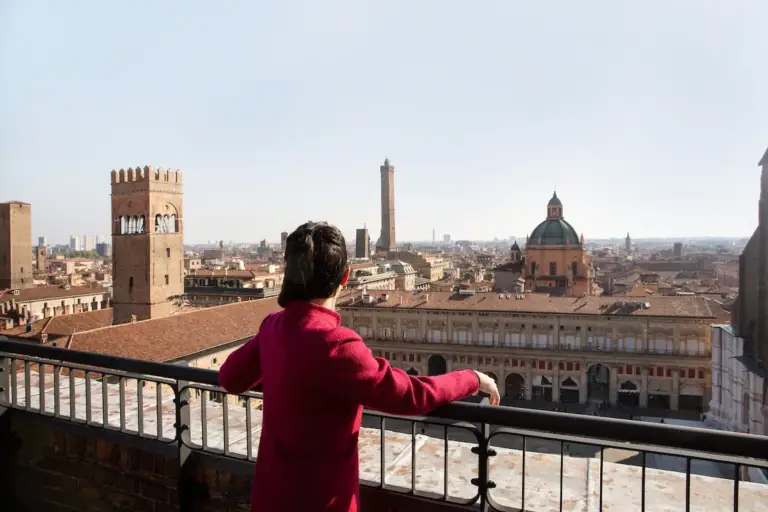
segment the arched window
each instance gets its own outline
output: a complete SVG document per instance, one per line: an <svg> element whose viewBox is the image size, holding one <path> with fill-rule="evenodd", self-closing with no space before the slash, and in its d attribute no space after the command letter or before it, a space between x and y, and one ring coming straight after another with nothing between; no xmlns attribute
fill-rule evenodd
<svg viewBox="0 0 768 512"><path fill-rule="evenodd" d="M168 233L172 232L172 228L170 224L170 216L166 213L163 217L164 231L162 232Z"/></svg>
<svg viewBox="0 0 768 512"><path fill-rule="evenodd" d="M136 216L131 216L129 222L129 233L132 234L136 234L137 232L138 217Z"/></svg>
<svg viewBox="0 0 768 512"><path fill-rule="evenodd" d="M157 214L155 218L155 232L160 233L164 232L163 227L163 221L162 223L163 218L161 214Z"/></svg>
<svg viewBox="0 0 768 512"><path fill-rule="evenodd" d="M174 233L178 232L177 222L177 218L175 214L171 214L173 215L170 215L169 226L169 232Z"/></svg>
<svg viewBox="0 0 768 512"><path fill-rule="evenodd" d="M145 217L146 216L142 215L138 218L136 228L136 233L137 233L141 234L145 232Z"/></svg>
<svg viewBox="0 0 768 512"><path fill-rule="evenodd" d="M120 226L119 233L122 234L127 234L128 230L128 226L127 217L125 216L120 216L119 218Z"/></svg>

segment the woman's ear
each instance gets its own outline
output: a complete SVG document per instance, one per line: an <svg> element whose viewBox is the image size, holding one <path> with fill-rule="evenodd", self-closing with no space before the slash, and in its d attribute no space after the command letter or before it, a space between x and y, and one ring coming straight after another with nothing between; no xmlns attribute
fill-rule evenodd
<svg viewBox="0 0 768 512"><path fill-rule="evenodd" d="M342 287L346 285L349 279L350 273L350 268L351 267L347 266L344 276L340 284L340 287Z"/></svg>

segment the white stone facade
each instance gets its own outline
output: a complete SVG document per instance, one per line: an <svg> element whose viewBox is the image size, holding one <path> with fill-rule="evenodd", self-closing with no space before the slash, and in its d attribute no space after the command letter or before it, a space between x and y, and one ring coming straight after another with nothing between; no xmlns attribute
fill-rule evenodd
<svg viewBox="0 0 768 512"><path fill-rule="evenodd" d="M709 417L714 426L727 430L764 435L768 435L768 405L766 401L766 383L763 377L749 370L737 358L743 356L744 340L736 336L729 325L714 325L712 335L712 394Z"/></svg>

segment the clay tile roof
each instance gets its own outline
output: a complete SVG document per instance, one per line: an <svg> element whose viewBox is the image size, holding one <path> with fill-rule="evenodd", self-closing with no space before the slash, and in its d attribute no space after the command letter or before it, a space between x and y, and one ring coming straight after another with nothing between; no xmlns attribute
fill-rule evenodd
<svg viewBox="0 0 768 512"><path fill-rule="evenodd" d="M112 308L95 311L65 315L53 317L45 330L46 334L67 335L77 332L87 331L104 327L111 326L113 318Z"/></svg>
<svg viewBox="0 0 768 512"><path fill-rule="evenodd" d="M68 290L58 286L44 286L33 288L21 289L19 295L14 295L11 290L7 290L0 295L0 302L9 301L13 299L19 302L72 297L107 293L107 290L103 288L79 287L72 287Z"/></svg>
<svg viewBox="0 0 768 512"><path fill-rule="evenodd" d="M418 293L398 291L387 291L390 300L365 305L361 300L361 290L344 290L340 296L337 304L340 309L347 307L403 308L467 310L532 313L595 315L614 315L674 317L711 319L715 318L706 300L697 296L645 297L641 300L623 297L554 297L544 293L508 294L500 294L505 298L499 298L500 293L476 293L472 295L459 295L452 292L443 291ZM648 309L640 308L618 307L621 302L626 304L638 302L651 304ZM518 300L517 296L525 297Z"/></svg>
<svg viewBox="0 0 768 512"><path fill-rule="evenodd" d="M227 343L246 339L254 335L267 315L280 309L275 297L208 308L167 317L114 326L78 333L73 336L70 348L117 356L157 361L173 361Z"/></svg>

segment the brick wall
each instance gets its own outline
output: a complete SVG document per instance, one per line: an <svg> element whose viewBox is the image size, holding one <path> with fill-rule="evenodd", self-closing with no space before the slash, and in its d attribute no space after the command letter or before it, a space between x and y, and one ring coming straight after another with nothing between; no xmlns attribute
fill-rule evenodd
<svg viewBox="0 0 768 512"><path fill-rule="evenodd" d="M0 498L0 510L12 512L168 512L224 512L249 511L249 496L253 464L246 462L193 451L181 470L176 445L67 422L30 413L9 410L0 415ZM448 512L457 509L453 506L432 503L363 486L361 490L361 507L364 512Z"/></svg>

